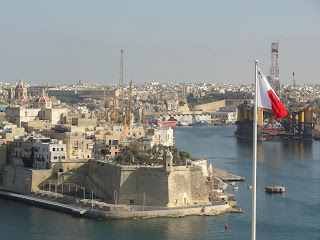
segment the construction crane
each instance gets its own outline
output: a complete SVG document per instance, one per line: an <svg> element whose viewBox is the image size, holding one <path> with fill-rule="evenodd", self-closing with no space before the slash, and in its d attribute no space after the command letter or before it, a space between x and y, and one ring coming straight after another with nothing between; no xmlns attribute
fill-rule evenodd
<svg viewBox="0 0 320 240"><path fill-rule="evenodd" d="M116 123L118 119L117 109L116 102L116 93L114 90L113 103L112 107L110 107L110 119L112 124Z"/></svg>
<svg viewBox="0 0 320 240"><path fill-rule="evenodd" d="M146 106L145 102L142 102L142 114L143 124L143 128L146 134L146 127L147 129L146 122Z"/></svg>
<svg viewBox="0 0 320 240"><path fill-rule="evenodd" d="M127 101L126 116L126 120L128 125L130 125L132 121L131 116L132 100L132 79L131 79L129 87L128 102Z"/></svg>
<svg viewBox="0 0 320 240"><path fill-rule="evenodd" d="M118 108L118 122L121 123L122 123L124 119L123 120L124 114L124 93L123 76L123 54L124 50L122 49L121 48L121 52L120 69L119 87Z"/></svg>

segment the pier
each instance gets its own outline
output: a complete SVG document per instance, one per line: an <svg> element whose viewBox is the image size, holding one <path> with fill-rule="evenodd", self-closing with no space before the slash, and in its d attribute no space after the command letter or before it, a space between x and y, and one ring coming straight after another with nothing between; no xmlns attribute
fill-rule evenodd
<svg viewBox="0 0 320 240"><path fill-rule="evenodd" d="M217 177L221 179L221 180L225 182L228 181L245 181L245 178L243 177L228 173L224 170L216 168L214 168L214 173L215 177Z"/></svg>

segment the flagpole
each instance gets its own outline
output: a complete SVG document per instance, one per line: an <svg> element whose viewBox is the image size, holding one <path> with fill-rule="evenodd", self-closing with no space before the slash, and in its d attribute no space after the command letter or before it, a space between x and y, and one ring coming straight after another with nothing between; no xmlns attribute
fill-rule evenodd
<svg viewBox="0 0 320 240"><path fill-rule="evenodd" d="M252 197L252 240L256 240L256 190L257 170L257 114L258 86L257 76L258 70L258 60L255 60L255 86L254 103L254 107L253 128L253 160L252 181L252 188L253 190Z"/></svg>

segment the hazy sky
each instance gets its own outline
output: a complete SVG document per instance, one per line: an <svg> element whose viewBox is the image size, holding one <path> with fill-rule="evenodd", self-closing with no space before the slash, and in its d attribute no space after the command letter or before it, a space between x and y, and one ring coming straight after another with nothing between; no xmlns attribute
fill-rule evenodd
<svg viewBox="0 0 320 240"><path fill-rule="evenodd" d="M292 83L292 71L295 71L297 84L312 83L320 83L319 71L320 63L318 59L320 55L320 1L272 0L265 1L243 0L197 1L179 0L112 1L50 0L0 0L0 82L17 82L21 76L28 83L75 83L81 80L100 84L119 83L120 50L124 48L124 82L128 83L132 77L134 84L148 82L180 82L239 83L246 84L253 83L254 59L259 59L261 68L265 75L269 74L271 41L279 41L280 80L282 84Z"/></svg>

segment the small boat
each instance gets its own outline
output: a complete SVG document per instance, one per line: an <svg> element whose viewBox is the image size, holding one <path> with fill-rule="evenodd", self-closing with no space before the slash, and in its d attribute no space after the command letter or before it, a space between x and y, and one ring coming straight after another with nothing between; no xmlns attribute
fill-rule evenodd
<svg viewBox="0 0 320 240"><path fill-rule="evenodd" d="M234 190L239 190L239 187L235 187L235 188L232 189Z"/></svg>
<svg viewBox="0 0 320 240"><path fill-rule="evenodd" d="M251 184L250 186L248 186L249 189L253 189L252 188Z"/></svg>
<svg viewBox="0 0 320 240"><path fill-rule="evenodd" d="M230 185L234 186L236 183L237 182L231 182Z"/></svg>
<svg viewBox="0 0 320 240"><path fill-rule="evenodd" d="M225 229L228 229L229 227L227 223L225 225Z"/></svg>

